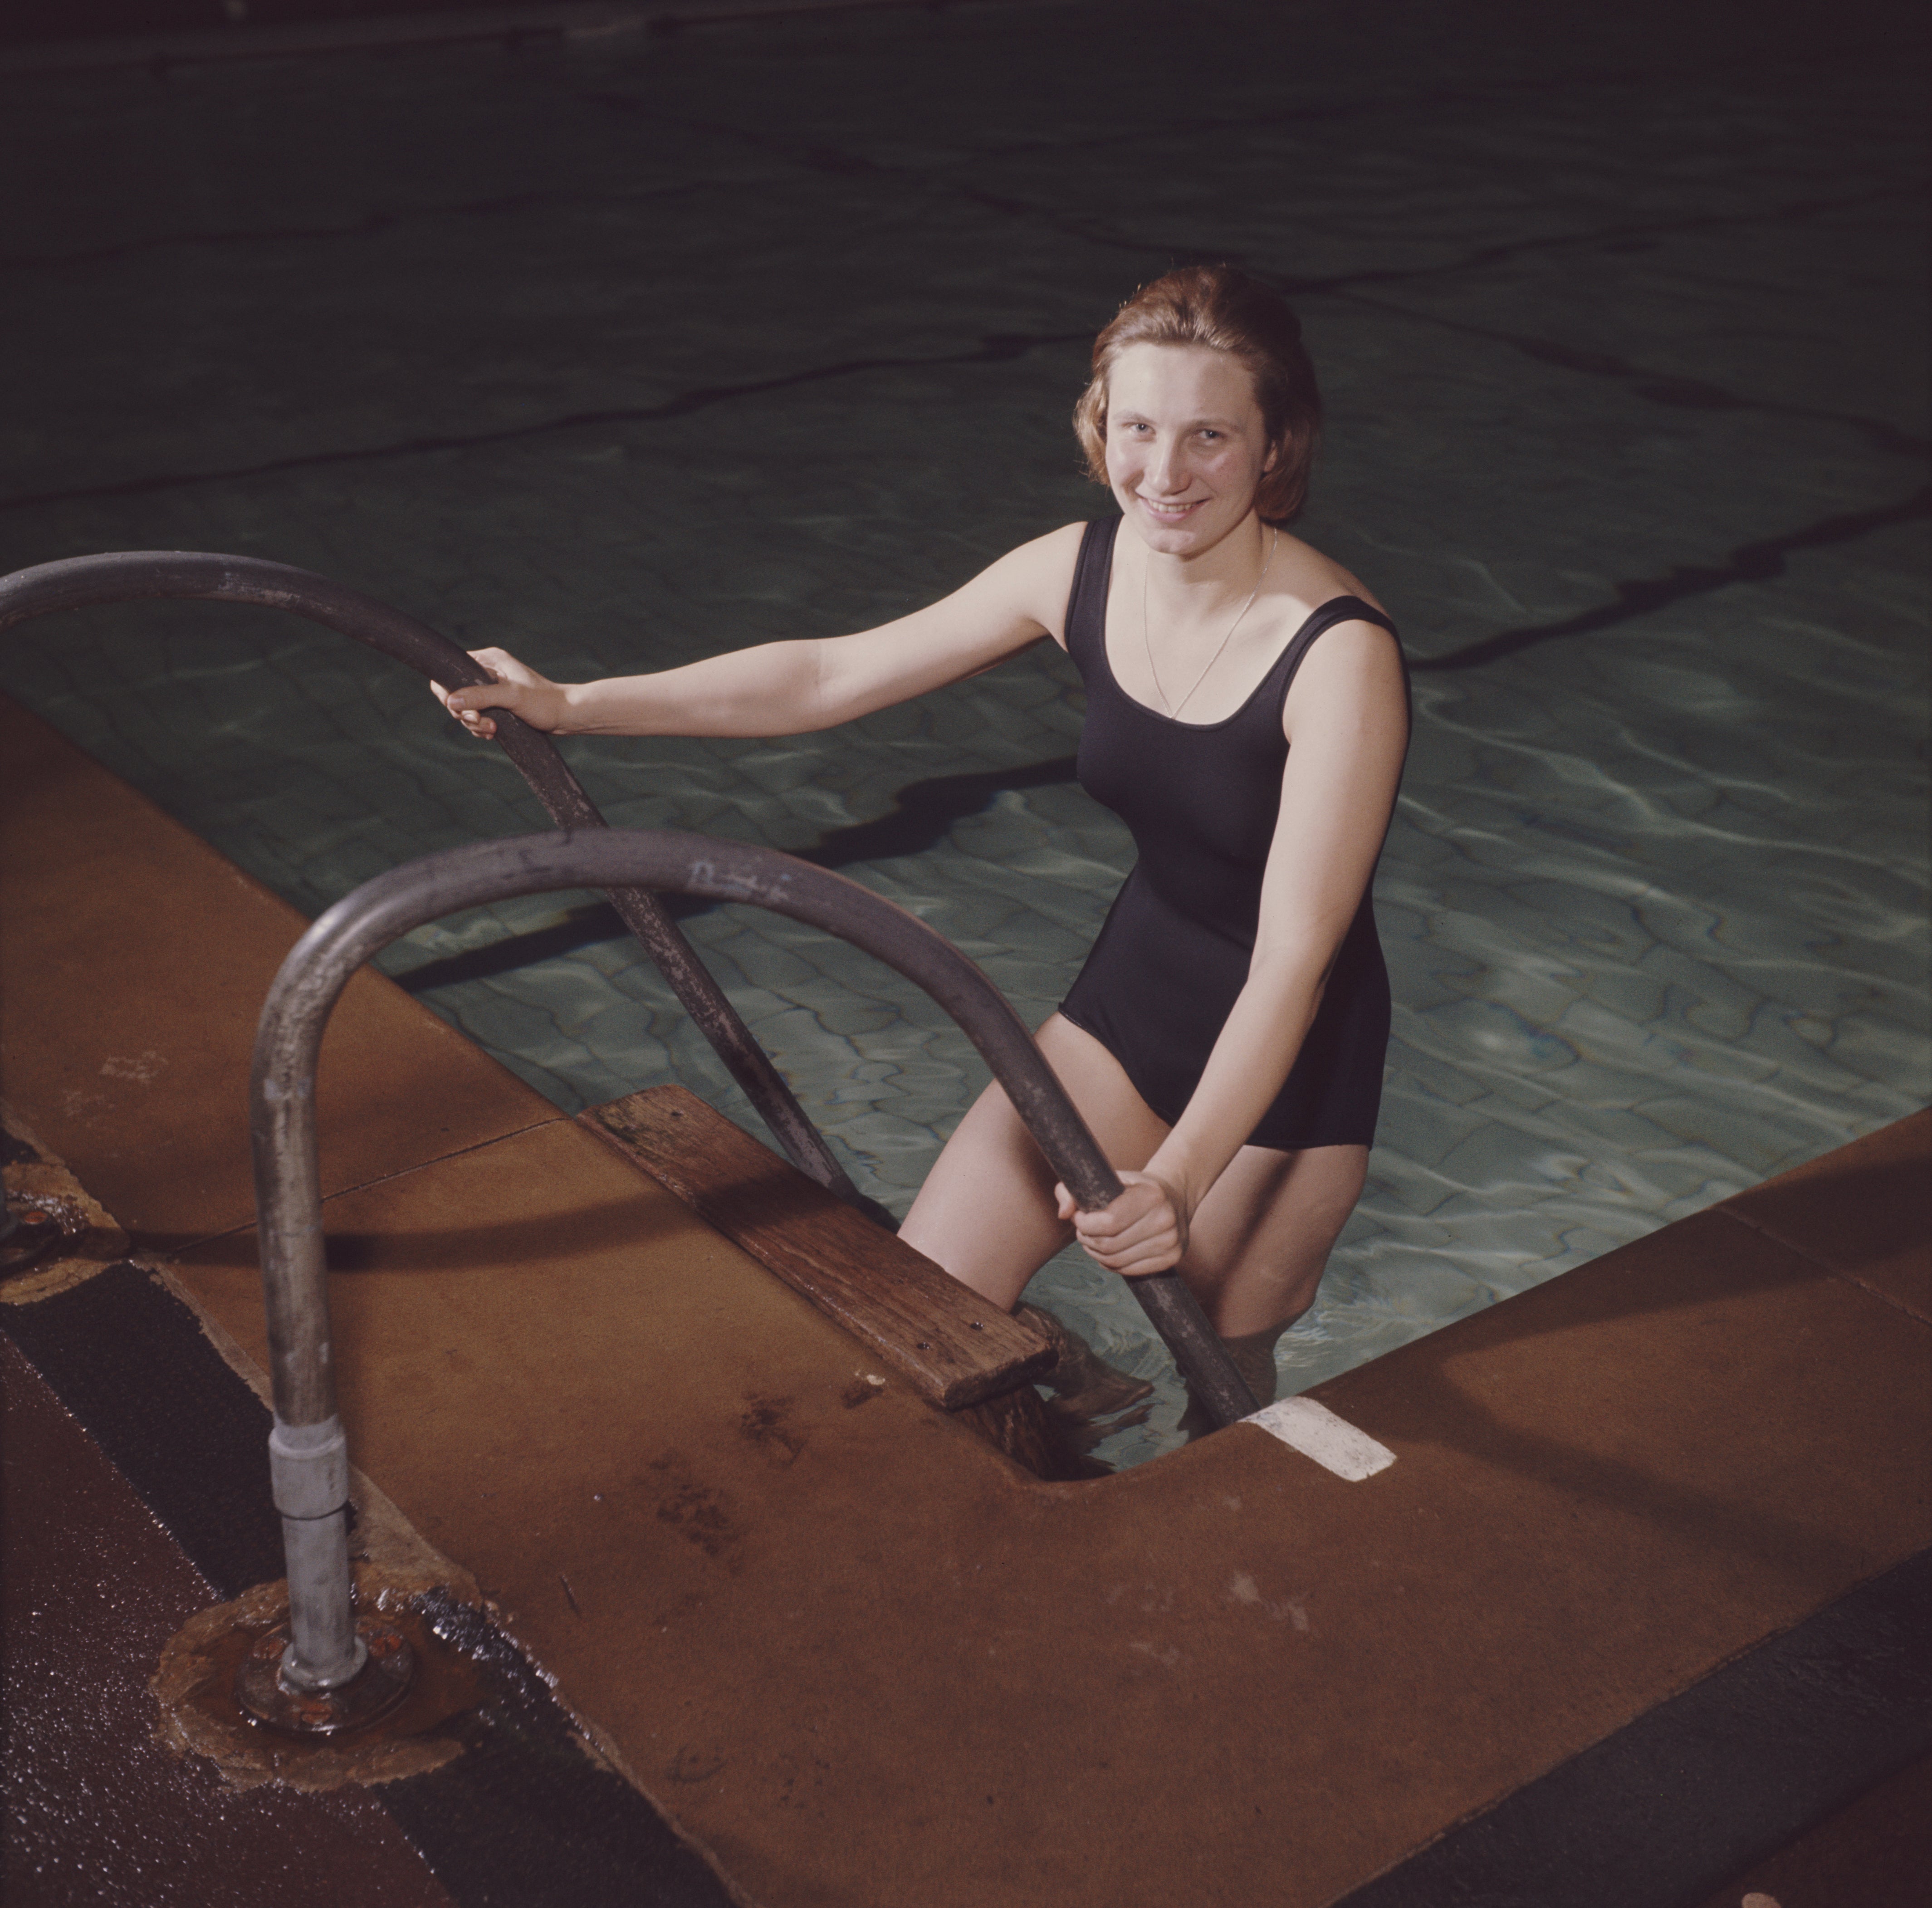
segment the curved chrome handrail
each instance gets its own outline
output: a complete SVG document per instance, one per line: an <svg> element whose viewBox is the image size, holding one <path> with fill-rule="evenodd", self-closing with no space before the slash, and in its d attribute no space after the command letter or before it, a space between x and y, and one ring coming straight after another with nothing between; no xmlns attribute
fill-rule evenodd
<svg viewBox="0 0 1932 1908"><path fill-rule="evenodd" d="M912 915L847 878L770 850L672 830L562 831L460 847L402 866L361 885L317 919L282 964L263 1009L254 1053L250 1118L275 1420L269 1444L275 1501L283 1515L290 1596L290 1641L281 1673L298 1690L328 1690L352 1680L361 1666L347 1556L348 1456L337 1411L328 1320L314 1087L322 1034L334 1003L356 970L398 937L449 911L560 888L639 886L764 907L842 938L896 969L925 991L959 1024L1000 1082L1053 1168L1084 1210L1104 1206L1120 1194L1120 1182L1011 1006L969 957ZM1128 1282L1218 1424L1228 1424L1256 1408L1247 1388L1186 1286L1171 1271Z"/></svg>
<svg viewBox="0 0 1932 1908"><path fill-rule="evenodd" d="M473 686L490 680L488 672L458 645L425 624L363 592L313 572L255 558L196 552L123 550L38 565L0 577L0 630L43 614L144 598L212 598L283 610L353 638L449 686ZM620 886L606 890L610 902L795 1165L845 1202L890 1225L890 1216L859 1192L766 1054L656 897L641 887ZM496 714L496 739L560 827L602 828L605 820L547 736L503 710Z"/></svg>

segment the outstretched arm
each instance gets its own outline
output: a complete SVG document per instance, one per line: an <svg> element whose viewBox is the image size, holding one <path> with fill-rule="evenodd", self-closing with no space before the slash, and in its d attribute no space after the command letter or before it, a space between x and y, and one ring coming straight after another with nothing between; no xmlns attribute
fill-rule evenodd
<svg viewBox="0 0 1932 1908"><path fill-rule="evenodd" d="M1126 1190L1103 1212L1077 1215L1063 1197L1060 1216L1076 1219L1082 1243L1102 1265L1130 1276L1167 1270L1182 1258L1192 1215L1280 1091L1316 1016L1329 974L1372 875L1393 808L1408 734L1400 660L1393 639L1378 626L1356 622L1325 632L1298 670L1286 712L1291 743L1276 827L1264 880L1258 936L1248 975L1186 1110L1142 1172L1121 1174Z"/></svg>
<svg viewBox="0 0 1932 1908"><path fill-rule="evenodd" d="M1081 528L1076 524L1019 547L938 603L883 626L841 638L772 642L656 674L564 685L549 681L501 649L472 652L497 679L491 684L436 693L452 713L480 737L494 734L490 710L508 709L536 728L556 734L769 736L822 730L984 670L1047 633L1059 638Z"/></svg>

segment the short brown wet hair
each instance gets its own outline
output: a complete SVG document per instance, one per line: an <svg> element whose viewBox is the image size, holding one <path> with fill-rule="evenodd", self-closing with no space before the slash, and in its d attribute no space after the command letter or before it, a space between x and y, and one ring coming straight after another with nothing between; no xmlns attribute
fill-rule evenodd
<svg viewBox="0 0 1932 1908"><path fill-rule="evenodd" d="M1120 352L1137 344L1203 346L1228 353L1249 370L1275 464L1262 475L1256 497L1256 514L1266 523L1285 524L1299 513L1306 500L1310 472L1321 428L1322 406L1312 366L1302 341L1300 322L1280 296L1232 266L1214 265L1181 267L1137 291L1099 334L1092 349L1092 379L1075 407L1074 423L1090 478L1106 484L1105 443L1109 374Z"/></svg>

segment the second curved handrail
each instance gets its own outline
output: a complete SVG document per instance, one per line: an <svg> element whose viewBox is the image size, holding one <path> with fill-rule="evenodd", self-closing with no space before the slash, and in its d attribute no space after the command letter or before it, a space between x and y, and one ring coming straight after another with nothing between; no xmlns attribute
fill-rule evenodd
<svg viewBox="0 0 1932 1908"><path fill-rule="evenodd" d="M35 566L0 577L0 630L40 614L145 598L220 599L284 610L346 635L453 688L488 682L490 673L447 637L378 598L316 573L266 560L213 553L140 550L104 553ZM640 886L610 887L608 898L795 1165L841 1198L890 1225L890 1215L859 1192L774 1065L656 896ZM606 821L548 737L506 711L495 712L496 740L559 826L601 830Z"/></svg>
<svg viewBox="0 0 1932 1908"><path fill-rule="evenodd" d="M292 1636L282 1674L298 1689L328 1690L353 1678L361 1664L349 1587L346 1446L338 1414L328 1321L315 1108L315 1079L322 1034L334 1003L357 968L400 935L449 911L556 889L634 884L770 909L848 940L916 982L956 1020L984 1058L1060 1180L1084 1210L1106 1206L1120 1193L1119 1179L1012 1006L972 960L925 923L853 880L770 850L674 831L610 830L536 835L472 844L408 862L362 885L317 919L283 964L265 1005L254 1053L250 1118L275 1421L269 1444L275 1500L284 1516ZM1252 1394L1187 1288L1172 1271L1128 1281L1218 1425L1255 1410Z"/></svg>

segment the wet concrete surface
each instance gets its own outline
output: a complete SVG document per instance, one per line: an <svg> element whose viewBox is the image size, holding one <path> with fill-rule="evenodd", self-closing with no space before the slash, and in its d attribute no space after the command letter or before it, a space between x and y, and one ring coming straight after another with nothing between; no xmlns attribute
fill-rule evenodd
<svg viewBox="0 0 1932 1908"><path fill-rule="evenodd" d="M152 1648L118 1665L132 1715L116 1712L110 1744L148 1738L158 1720L146 1684L169 1640L190 1616L248 1586L272 1581L282 1568L264 1459L268 1415L248 1387L213 1350L196 1315L139 1266L123 1264L44 1301L0 1310L10 1358L26 1355L59 1399L52 1408L70 1426L85 1420L82 1454L128 1499L196 1588L155 1621ZM503 1631L472 1607L445 1594L419 1599L420 1615L484 1687L482 1708L442 1728L461 1754L442 1766L362 1792L379 1800L388 1836L397 1823L464 1908L507 1903L520 1908L575 1908L598 1902L650 1902L656 1908L721 1908L724 1897L706 1863L680 1841L634 1790L588 1748L539 1673ZM29 1665L12 1760L28 1772L38 1768L51 1697ZM65 1490L64 1446L32 1472L22 1496ZM153 1756L223 1792L209 1762L168 1757ZM92 1810L82 1807L69 1816L84 1852L97 1832ZM51 1900L140 1904L144 1897L81 1894ZM152 1798L134 1792L130 1808L166 1808L167 1791ZM31 1525L17 1520L10 1495L9 1537ZM98 1832L117 1828L110 1810ZM77 1564L68 1556L49 1574Z"/></svg>
<svg viewBox="0 0 1932 1908"><path fill-rule="evenodd" d="M208 1762L174 1757L154 1742L156 1708L146 1687L164 1642L182 1621L212 1599L210 1586L15 1346L0 1336L0 1375L5 1382L4 1606L8 1835L4 1874L9 1908L234 1908L269 1900L298 1908L454 1908L451 1900L377 1800L362 1792L306 1797L283 1789L227 1790Z"/></svg>

